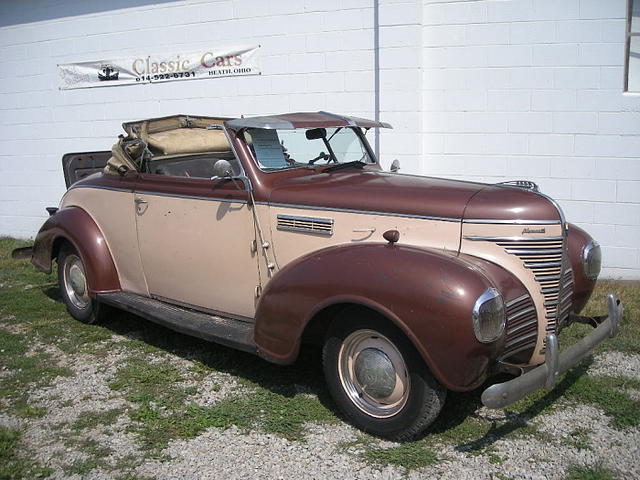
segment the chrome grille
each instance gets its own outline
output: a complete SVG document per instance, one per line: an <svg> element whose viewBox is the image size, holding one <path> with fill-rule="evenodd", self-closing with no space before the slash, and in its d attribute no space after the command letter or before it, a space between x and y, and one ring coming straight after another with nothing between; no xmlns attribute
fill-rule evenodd
<svg viewBox="0 0 640 480"><path fill-rule="evenodd" d="M572 272L570 268L569 268L564 271L560 290L558 310L559 311L558 318L558 327L560 328L564 326L569 316L571 307L573 303L573 284L574 282Z"/></svg>
<svg viewBox="0 0 640 480"><path fill-rule="evenodd" d="M544 298L545 317L547 321L547 332L556 332L557 309L560 296L562 264L563 242L563 237L540 237L528 239L520 238L495 242L500 246L504 248L506 253L514 255L521 259L525 267L531 270Z"/></svg>
<svg viewBox="0 0 640 480"><path fill-rule="evenodd" d="M277 217L277 230L284 230L327 235L332 235L333 231L333 226L334 220L330 219L303 217L278 214Z"/></svg>
<svg viewBox="0 0 640 480"><path fill-rule="evenodd" d="M537 340L538 326L536 310L530 295L526 294L506 303L506 339L504 352L501 358L506 359L520 352L534 348Z"/></svg>

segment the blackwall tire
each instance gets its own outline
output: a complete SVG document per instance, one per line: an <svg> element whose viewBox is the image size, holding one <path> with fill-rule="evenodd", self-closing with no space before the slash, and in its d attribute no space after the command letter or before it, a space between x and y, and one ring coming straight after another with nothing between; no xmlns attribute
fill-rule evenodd
<svg viewBox="0 0 640 480"><path fill-rule="evenodd" d="M323 346L323 367L327 385L334 400L342 412L355 426L371 434L398 441L411 440L424 431L436 418L444 405L446 390L433 377L422 359L400 330L376 314L369 315L354 311L352 315L346 312L338 317L331 326Z"/></svg>
<svg viewBox="0 0 640 480"><path fill-rule="evenodd" d="M105 312L105 307L89 296L88 285L85 266L80 256L73 246L66 242L61 248L58 257L58 282L67 310L72 317L84 323L91 324L98 322L103 319Z"/></svg>

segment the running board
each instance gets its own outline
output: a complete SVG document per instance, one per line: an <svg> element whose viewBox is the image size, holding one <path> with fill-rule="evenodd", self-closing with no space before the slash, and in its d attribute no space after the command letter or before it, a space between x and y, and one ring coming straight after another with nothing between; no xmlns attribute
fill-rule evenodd
<svg viewBox="0 0 640 480"><path fill-rule="evenodd" d="M237 349L256 354L256 348L253 338L253 324L229 318L211 315L183 308L140 295L124 292L114 292L116 293L97 294L96 299L100 302L131 313L178 332Z"/></svg>

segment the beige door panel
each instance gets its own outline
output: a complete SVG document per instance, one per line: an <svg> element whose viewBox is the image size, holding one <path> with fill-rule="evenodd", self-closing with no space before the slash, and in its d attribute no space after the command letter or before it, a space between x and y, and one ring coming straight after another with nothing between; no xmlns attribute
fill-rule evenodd
<svg viewBox="0 0 640 480"><path fill-rule="evenodd" d="M231 315L253 318L255 311L255 290L259 283L256 252L252 249L255 236L253 216L246 203L238 201L224 201L213 199L197 199L149 193L136 193L136 213L139 247L150 294L155 297L172 300L179 304L188 305Z"/></svg>

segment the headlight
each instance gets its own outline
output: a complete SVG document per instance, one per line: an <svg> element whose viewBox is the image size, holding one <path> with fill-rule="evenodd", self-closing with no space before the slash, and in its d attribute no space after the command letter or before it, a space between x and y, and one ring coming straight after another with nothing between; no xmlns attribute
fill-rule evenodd
<svg viewBox="0 0 640 480"><path fill-rule="evenodd" d="M601 270L601 264L602 258L601 249L598 243L593 241L583 247L582 257L584 274L590 280L596 280Z"/></svg>
<svg viewBox="0 0 640 480"><path fill-rule="evenodd" d="M506 318L504 304L501 294L494 288L487 288L478 298L474 305L472 313L473 326L475 335L478 340L483 343L489 343L498 339L504 330Z"/></svg>

